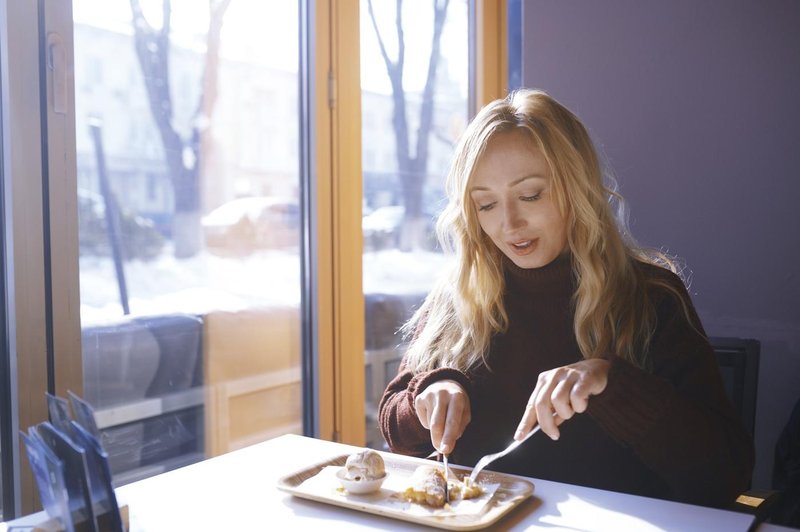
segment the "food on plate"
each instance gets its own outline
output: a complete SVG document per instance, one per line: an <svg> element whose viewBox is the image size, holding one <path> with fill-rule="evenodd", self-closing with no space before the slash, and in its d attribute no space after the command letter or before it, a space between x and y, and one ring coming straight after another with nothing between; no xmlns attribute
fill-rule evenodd
<svg viewBox="0 0 800 532"><path fill-rule="evenodd" d="M483 495L484 491L480 484L471 480L470 477L465 475L463 481L451 481L449 485L450 499L470 499L479 497Z"/></svg>
<svg viewBox="0 0 800 532"><path fill-rule="evenodd" d="M378 491L386 477L385 465L382 457L376 452L370 449L365 450L348 456L345 465L337 470L336 475L342 487L338 489L353 495L363 495Z"/></svg>
<svg viewBox="0 0 800 532"><path fill-rule="evenodd" d="M414 472L410 478L411 485L405 489L402 495L404 499L420 504L424 504L436 508L440 508L444 506L445 502L445 493L447 486L441 467L424 465L418 467Z"/></svg>
<svg viewBox="0 0 800 532"><path fill-rule="evenodd" d="M442 468L438 466L424 465L418 467L410 478L410 486L405 489L402 494L404 499L415 503L422 504L435 508L442 508L446 502L446 489L449 490L449 496L450 502L476 498L484 494L484 491L480 484L471 481L467 475L463 480L452 479L447 483L444 476Z"/></svg>
<svg viewBox="0 0 800 532"><path fill-rule="evenodd" d="M368 480L374 480L385 476L385 464L383 458L376 451L369 449L351 455L346 459L345 470L345 477L349 480L357 481Z"/></svg>

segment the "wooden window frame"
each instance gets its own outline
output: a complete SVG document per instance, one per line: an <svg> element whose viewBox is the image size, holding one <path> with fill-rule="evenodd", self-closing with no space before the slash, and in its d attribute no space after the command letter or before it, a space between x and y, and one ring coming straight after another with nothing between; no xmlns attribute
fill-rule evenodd
<svg viewBox="0 0 800 532"><path fill-rule="evenodd" d="M356 445L365 445L364 364L364 304L362 278L362 252L361 207L362 203L360 73L359 55L351 51L359 49L359 0L317 0L316 56L315 76L317 80L328 80L329 84L317 83L315 87L317 108L316 157L318 208L317 243L319 286L317 297L320 322L319 339L319 437ZM469 7L475 10L475 61L474 80L476 108L469 111L473 114L489 101L506 96L508 84L507 0L475 0Z"/></svg>

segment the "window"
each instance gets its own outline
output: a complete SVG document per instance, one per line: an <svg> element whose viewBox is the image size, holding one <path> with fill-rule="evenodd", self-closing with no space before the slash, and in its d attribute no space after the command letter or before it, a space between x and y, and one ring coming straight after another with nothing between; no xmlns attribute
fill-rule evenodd
<svg viewBox="0 0 800 532"><path fill-rule="evenodd" d="M362 51L361 74L363 169L363 287L365 303L365 344L366 432L368 446L380 448L384 442L377 429L377 406L384 388L396 374L403 351L403 338L397 331L423 300L445 261L435 237L435 219L444 205L444 181L455 145L469 118L469 2L462 0L443 2L405 2L398 12L395 2L361 0L361 33Z"/></svg>
<svg viewBox="0 0 800 532"><path fill-rule="evenodd" d="M256 1L212 2L200 9L196 2L174 0L166 13L157 2L73 0L81 324L84 397L95 406L117 483L124 483L225 452L287 432L302 433L300 302L300 184L296 145L299 141L298 98L298 2L265 3ZM83 72L104 72L103 78L81 80Z"/></svg>
<svg viewBox="0 0 800 532"><path fill-rule="evenodd" d="M308 404L301 365L302 341L301 247L305 208L301 206L299 88L300 2L212 1L212 13L196 9L196 2L173 0L167 17L159 1L133 1L2 3L2 46L14 50L2 58L3 92L3 138L14 142L3 145L4 234L11 236L3 262L14 297L4 300L4 316L17 316L1 354L17 363L19 390L12 398L17 420L1 411L4 436L46 420L44 393L79 392L95 406L117 485L288 432L303 433ZM0 439L3 473L7 518L36 509L33 485L22 444L8 448L6 436ZM39 21L44 35L57 40L65 63L39 70ZM56 100L54 83L62 73L67 81L64 101ZM241 94L258 94L266 85L274 99L246 99ZM271 156L244 160L242 154L269 151ZM41 54L50 63L50 47ZM3 385L3 394L16 392Z"/></svg>
<svg viewBox="0 0 800 532"><path fill-rule="evenodd" d="M0 2L0 79L2 90L2 207L5 329L2 343L3 395L0 399L3 517L36 511L35 488L16 432L47 419L44 394L75 391L95 404L119 484L290 431L364 445L364 389L376 390L379 380L364 381L364 321L364 296L374 294L374 270L362 277L362 258L368 270L390 255L418 253L434 264L442 259L426 232L414 231L412 251L376 233L365 234L366 214L377 222L403 226L394 132L390 128L389 91L359 79L359 26L368 12L360 0L309 2L215 1L202 9L192 0L172 0L168 18L160 0L76 0L52 2ZM464 98L470 51L467 5L484 6L482 0L450 0L434 90L436 106L420 212L434 214L441 191L435 185L449 156L448 145L466 120ZM422 107L419 74L409 74L406 92L412 136ZM395 282L407 313L429 285L409 277ZM386 74L373 37L360 64L372 61L376 76ZM362 181L361 108L370 120ZM407 66L425 64L429 54L411 44ZM407 3L407 8L432 16L433 2ZM396 372L396 360L385 361L384 376ZM392 28L392 13L382 13L380 25ZM142 25L133 25L136 5L141 5ZM42 50L39 35L54 40ZM163 31L168 38L148 40Z"/></svg>

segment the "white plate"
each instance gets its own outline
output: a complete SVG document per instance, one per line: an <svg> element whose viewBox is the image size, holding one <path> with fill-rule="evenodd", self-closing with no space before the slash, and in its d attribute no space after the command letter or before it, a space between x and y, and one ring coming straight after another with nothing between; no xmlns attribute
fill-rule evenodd
<svg viewBox="0 0 800 532"><path fill-rule="evenodd" d="M349 455L338 456L324 462L307 467L279 479L276 487L295 496L364 512L439 528L454 530L476 530L486 528L499 520L533 493L534 487L531 482L491 471L483 471L480 476L480 484L498 484L497 489L478 514L461 515L426 509L415 505L414 511L404 511L402 505L398 504L399 492L387 486L406 486L412 474L420 465L436 463L430 460L386 453L380 453L384 460L388 479L378 491L364 495L349 493L340 486L335 475L327 475L331 466L343 467ZM470 469L451 465L450 469L460 478L469 473ZM314 478L323 471L319 478Z"/></svg>

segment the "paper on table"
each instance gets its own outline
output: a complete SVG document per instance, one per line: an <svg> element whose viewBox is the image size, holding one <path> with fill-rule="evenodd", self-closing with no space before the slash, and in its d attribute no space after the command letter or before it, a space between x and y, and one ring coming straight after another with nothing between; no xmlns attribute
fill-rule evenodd
<svg viewBox="0 0 800 532"><path fill-rule="evenodd" d="M351 501L355 504L376 506L397 511L402 511L419 517L438 516L468 516L481 514L499 486L499 484L480 483L485 493L479 497L472 499L454 501L442 508L434 508L404 500L401 494L410 484L410 476L394 473L387 471L387 477L379 491L370 494L356 495L346 492L336 478L336 472L341 468L337 466L326 466L316 475L303 481L297 489L316 496L340 498Z"/></svg>

